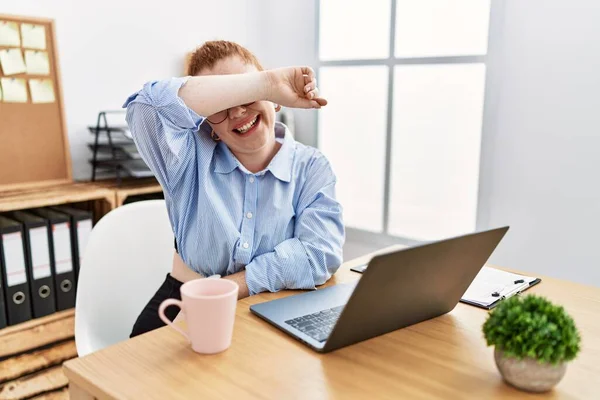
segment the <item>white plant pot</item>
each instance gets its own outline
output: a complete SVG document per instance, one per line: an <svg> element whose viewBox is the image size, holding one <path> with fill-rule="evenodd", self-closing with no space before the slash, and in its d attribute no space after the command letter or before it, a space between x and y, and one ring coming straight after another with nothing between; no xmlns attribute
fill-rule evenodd
<svg viewBox="0 0 600 400"><path fill-rule="evenodd" d="M545 363L540 363L536 360L531 358L526 358L522 360L504 356L502 351L496 348L494 354L496 364L504 380L513 386L519 389L531 392L545 392L550 390L560 382L566 371L566 363L560 363L556 365Z"/></svg>

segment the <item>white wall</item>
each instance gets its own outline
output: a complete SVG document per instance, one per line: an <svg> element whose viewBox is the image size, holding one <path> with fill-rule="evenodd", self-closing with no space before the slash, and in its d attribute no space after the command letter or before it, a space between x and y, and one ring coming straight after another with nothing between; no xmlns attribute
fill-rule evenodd
<svg viewBox="0 0 600 400"><path fill-rule="evenodd" d="M480 228L509 224L511 229L491 260L497 264L600 286L600 253L598 249L600 222L600 55L597 48L600 41L600 3L596 0L505 0L503 13L495 16L497 25L490 47L488 106L484 125L479 212L478 224Z"/></svg>
<svg viewBox="0 0 600 400"><path fill-rule="evenodd" d="M211 1L207 0L171 0L166 3L137 0L105 0L93 3L79 0L19 0L2 2L0 13L54 18L56 22L59 57L74 175L78 179L89 179L91 171L88 161L90 154L86 144L92 138L85 126L94 124L99 110L120 108L126 98L146 81L183 74L184 55L207 39L229 39L245 44L251 27L247 18L248 0Z"/></svg>
<svg viewBox="0 0 600 400"><path fill-rule="evenodd" d="M298 65L316 66L316 0L293 1L271 0L252 1L249 10L249 18L257 29L252 31L249 37L248 47L259 59L265 68L273 68ZM295 138L302 143L315 146L317 142L316 121L316 110L293 110L296 129Z"/></svg>

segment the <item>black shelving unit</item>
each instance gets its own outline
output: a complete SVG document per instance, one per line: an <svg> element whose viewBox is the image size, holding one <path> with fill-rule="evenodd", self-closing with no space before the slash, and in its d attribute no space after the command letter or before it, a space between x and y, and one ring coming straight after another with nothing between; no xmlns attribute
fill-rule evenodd
<svg viewBox="0 0 600 400"><path fill-rule="evenodd" d="M115 110L113 111L99 111L96 126L88 126L89 131L94 135L94 142L89 144L92 153L92 157L90 161L92 165L92 173L91 180L95 181L100 173L108 174L116 178L119 184L124 176L136 178L145 178L152 177L153 174L141 158L137 150L127 124L117 125L109 125L107 115L122 116L124 122L125 110Z"/></svg>

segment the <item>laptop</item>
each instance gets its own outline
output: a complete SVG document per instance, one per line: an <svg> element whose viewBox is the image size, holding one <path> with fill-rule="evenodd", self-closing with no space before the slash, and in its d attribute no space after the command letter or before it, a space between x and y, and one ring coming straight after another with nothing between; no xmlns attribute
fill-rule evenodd
<svg viewBox="0 0 600 400"><path fill-rule="evenodd" d="M251 306L250 311L318 352L328 352L448 313L453 309L510 227L503 227L429 243L376 256L371 259L361 278L356 282L336 285Z"/></svg>

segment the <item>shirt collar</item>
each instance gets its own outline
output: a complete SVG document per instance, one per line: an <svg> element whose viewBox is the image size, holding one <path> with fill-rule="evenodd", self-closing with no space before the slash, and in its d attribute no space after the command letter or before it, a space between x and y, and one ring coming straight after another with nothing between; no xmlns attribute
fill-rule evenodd
<svg viewBox="0 0 600 400"><path fill-rule="evenodd" d="M276 138L282 145L267 167L264 171L269 171L278 179L285 182L291 182L291 171L295 146L295 142L288 129L282 122L275 122L275 134ZM218 146L216 146L215 155L215 163L214 172L218 173L227 174L238 168L244 172L251 174L237 159L230 150L223 142L219 142Z"/></svg>
<svg viewBox="0 0 600 400"><path fill-rule="evenodd" d="M215 164L214 171L217 173L227 174L233 171L239 164L239 163L235 157L228 148L223 142L219 142L215 149L214 157L215 159Z"/></svg>

